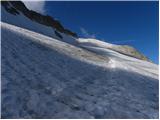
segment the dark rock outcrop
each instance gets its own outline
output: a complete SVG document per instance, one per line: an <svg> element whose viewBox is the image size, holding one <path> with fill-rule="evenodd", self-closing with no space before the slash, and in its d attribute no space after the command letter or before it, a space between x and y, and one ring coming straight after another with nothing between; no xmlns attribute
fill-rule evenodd
<svg viewBox="0 0 160 120"><path fill-rule="evenodd" d="M43 15L34 11L30 10L25 6L23 2L19 1L2 1L1 3L4 7L6 10L7 11L12 14L16 15L20 13L18 12L21 12L27 17L33 21L34 21L41 24L48 26L49 26L56 29L58 31L62 33L64 33L68 35L70 35L74 37L78 37L77 34L69 30L64 28L58 20L56 20L52 17L47 15Z"/></svg>
<svg viewBox="0 0 160 120"><path fill-rule="evenodd" d="M12 6L11 8L9 2L3 1L1 1L2 6L3 5L7 12L12 13L10 14L16 15L20 13L14 8Z"/></svg>
<svg viewBox="0 0 160 120"><path fill-rule="evenodd" d="M63 39L62 35L56 31L55 30L55 35L62 39Z"/></svg>

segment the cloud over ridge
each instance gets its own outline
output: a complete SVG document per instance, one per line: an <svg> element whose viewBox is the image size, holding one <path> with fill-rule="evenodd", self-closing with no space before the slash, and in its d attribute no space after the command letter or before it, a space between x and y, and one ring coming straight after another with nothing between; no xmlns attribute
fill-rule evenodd
<svg viewBox="0 0 160 120"><path fill-rule="evenodd" d="M23 0L22 2L25 4L28 9L33 10L37 12L42 13L44 14L45 12L45 1L40 1L36 0L30 1Z"/></svg>
<svg viewBox="0 0 160 120"><path fill-rule="evenodd" d="M83 36L89 38L96 38L96 35L94 34L90 34L85 28L81 27L80 26L80 30Z"/></svg>

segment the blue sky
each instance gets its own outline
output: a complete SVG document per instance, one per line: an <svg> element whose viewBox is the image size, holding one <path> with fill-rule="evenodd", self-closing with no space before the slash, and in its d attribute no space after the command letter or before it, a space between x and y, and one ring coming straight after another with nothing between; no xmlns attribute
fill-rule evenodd
<svg viewBox="0 0 160 120"><path fill-rule="evenodd" d="M111 1L95 2L97 1L91 2L83 1L77 2L69 1L65 2L47 1L44 7L45 13L52 16L60 21L65 27L70 29L75 32L81 37L90 37L99 39L110 43L131 45L141 52L153 61L153 62L158 64L158 20L158 2L154 1L138 2L134 1L128 2L129 1L121 2Z"/></svg>

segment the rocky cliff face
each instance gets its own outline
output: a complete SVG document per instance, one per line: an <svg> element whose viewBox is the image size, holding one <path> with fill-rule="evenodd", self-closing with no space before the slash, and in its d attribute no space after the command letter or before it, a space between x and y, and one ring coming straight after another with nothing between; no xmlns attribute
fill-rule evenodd
<svg viewBox="0 0 160 120"><path fill-rule="evenodd" d="M62 33L64 33L68 35L70 35L74 37L77 37L77 34L63 27L59 21L54 19L53 17L47 15L43 15L34 11L30 10L25 6L23 2L19 1L2 1L1 3L4 7L6 10L7 11L10 13L15 15L20 14L19 12L23 13L27 18L31 19L31 20L41 24L55 28L56 30Z"/></svg>

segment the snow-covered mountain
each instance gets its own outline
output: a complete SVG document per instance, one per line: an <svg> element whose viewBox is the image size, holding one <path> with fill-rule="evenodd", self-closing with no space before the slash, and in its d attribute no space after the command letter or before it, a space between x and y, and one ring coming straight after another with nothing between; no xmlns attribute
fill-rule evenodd
<svg viewBox="0 0 160 120"><path fill-rule="evenodd" d="M42 15L38 13L31 10L27 9L23 3L19 1L2 1L1 14L1 21L11 24L34 31L45 35L48 36L58 39L63 40L61 41L65 40L65 42L73 43L75 41L75 37L77 37L77 35L69 30L63 27L59 21L55 20L49 16L47 15ZM65 39L62 38L65 37Z"/></svg>
<svg viewBox="0 0 160 120"><path fill-rule="evenodd" d="M1 63L1 75L2 83L1 88L2 96L2 118L151 118L149 119L158 118L159 107L158 102L159 98L158 91L158 65L147 61L142 60L139 53L135 56L129 51L136 51L134 48L115 45L92 39L77 38L77 36L72 35L60 30L53 26L48 26L28 18L22 11L18 9L9 2L7 5L7 10L3 5L1 10L2 14L1 31L2 37L1 42L2 46L1 53L2 58Z"/></svg>
<svg viewBox="0 0 160 120"><path fill-rule="evenodd" d="M99 40L93 39L86 39L80 38L79 40L78 38L78 43L80 43L80 45L84 47L84 46L87 47L85 46L92 47L98 47L110 49L113 51L115 51L128 56L143 60L147 61L151 61L150 60L134 48L130 46L126 45L116 45L104 42Z"/></svg>

